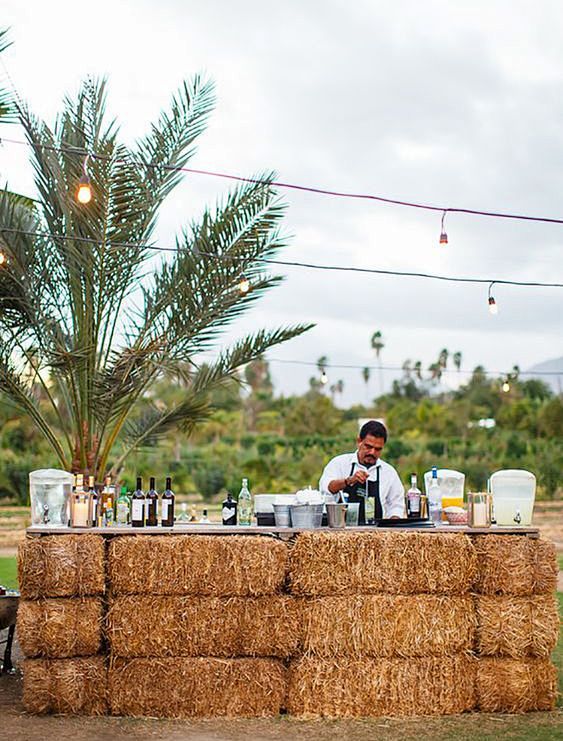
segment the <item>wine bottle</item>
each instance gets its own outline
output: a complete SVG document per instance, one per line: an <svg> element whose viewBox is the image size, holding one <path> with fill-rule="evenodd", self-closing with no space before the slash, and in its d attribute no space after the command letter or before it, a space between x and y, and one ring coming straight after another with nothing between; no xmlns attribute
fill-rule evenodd
<svg viewBox="0 0 563 741"><path fill-rule="evenodd" d="M98 510L100 505L98 493L95 487L95 479L93 475L90 475L88 484L89 490L89 497L90 501L89 510L89 521L91 527L96 527L98 520Z"/></svg>
<svg viewBox="0 0 563 741"><path fill-rule="evenodd" d="M132 496L132 506L131 523L133 527L144 527L145 523L145 495L142 489L142 478L137 476L137 482L136 489Z"/></svg>
<svg viewBox="0 0 563 741"><path fill-rule="evenodd" d="M127 489L124 485L121 489L120 495L117 499L116 504L116 524L119 526L127 526L130 522L130 505L129 498L127 495Z"/></svg>
<svg viewBox="0 0 563 741"><path fill-rule="evenodd" d="M161 499L161 527L174 527L174 514L175 496L171 488L171 477L166 477L166 487Z"/></svg>
<svg viewBox="0 0 563 741"><path fill-rule="evenodd" d="M146 525L156 527L158 524L158 494L155 487L155 478L150 476L150 483L149 490L146 495Z"/></svg>
<svg viewBox="0 0 563 741"><path fill-rule="evenodd" d="M237 503L232 497L231 493L227 491L227 496L222 505L222 525L233 526L237 524Z"/></svg>

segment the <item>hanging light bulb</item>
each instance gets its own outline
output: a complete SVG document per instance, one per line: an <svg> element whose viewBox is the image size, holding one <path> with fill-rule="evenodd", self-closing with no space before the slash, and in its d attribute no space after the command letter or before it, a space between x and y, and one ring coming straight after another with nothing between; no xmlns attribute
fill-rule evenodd
<svg viewBox="0 0 563 741"><path fill-rule="evenodd" d="M445 230L444 221L446 215L446 211L444 210L442 215L441 226L441 230L439 242L441 244L448 244L448 238L447 234Z"/></svg>
<svg viewBox="0 0 563 741"><path fill-rule="evenodd" d="M320 381L322 385L326 385L328 382L328 376L325 370L326 369L322 369L321 375L320 377Z"/></svg>
<svg viewBox="0 0 563 741"><path fill-rule="evenodd" d="M0 249L0 266L4 266L7 262L7 257L5 253Z"/></svg>
<svg viewBox="0 0 563 741"><path fill-rule="evenodd" d="M87 166L89 155L87 155L84 161L83 168L83 174L80 179L76 195L77 201L82 204L86 204L90 202L92 198L92 191L89 177L87 171Z"/></svg>
<svg viewBox="0 0 563 741"><path fill-rule="evenodd" d="M503 392L508 393L510 390L510 385L508 381L509 380L505 380L503 384L502 383L502 388Z"/></svg>
<svg viewBox="0 0 563 741"><path fill-rule="evenodd" d="M243 275L242 275L239 281L238 288L239 293L242 295L247 295L250 290L250 281Z"/></svg>
<svg viewBox="0 0 563 741"><path fill-rule="evenodd" d="M494 281L489 285L488 300L489 312L493 315L498 314L498 306L494 298L491 293L492 286L494 285Z"/></svg>

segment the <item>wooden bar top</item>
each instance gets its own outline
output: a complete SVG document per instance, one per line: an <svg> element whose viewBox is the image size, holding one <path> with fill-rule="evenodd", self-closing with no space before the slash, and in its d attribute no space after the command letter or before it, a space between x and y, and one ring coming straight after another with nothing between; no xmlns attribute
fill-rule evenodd
<svg viewBox="0 0 563 741"><path fill-rule="evenodd" d="M356 532L399 531L427 532L431 534L452 533L463 533L473 535L525 535L532 538L539 538L539 527L493 526L487 528L471 528L465 525L443 525L435 527L426 527L398 526L388 527L358 526L343 528L332 528L326 527L311 529L269 526L224 526L220 524L185 524L172 527L143 527L117 526L98 528L83 528L39 526L27 527L27 535L97 534L105 536L150 535L190 534L207 535L272 535L289 537L302 532Z"/></svg>

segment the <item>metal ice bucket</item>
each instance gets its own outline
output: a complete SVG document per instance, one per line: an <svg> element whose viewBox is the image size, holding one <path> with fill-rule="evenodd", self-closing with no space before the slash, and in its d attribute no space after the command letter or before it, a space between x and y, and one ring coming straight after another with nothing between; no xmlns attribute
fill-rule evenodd
<svg viewBox="0 0 563 741"><path fill-rule="evenodd" d="M322 523L323 508L323 504L307 505L309 504L290 505L291 523L293 528L302 528L311 529L320 528Z"/></svg>
<svg viewBox="0 0 563 741"><path fill-rule="evenodd" d="M290 527L291 525L290 506L286 504L275 504L273 505L275 520L275 525L278 527Z"/></svg>
<svg viewBox="0 0 563 741"><path fill-rule="evenodd" d="M328 519L328 526L331 528L344 528L346 525L346 514L348 507L348 505L344 503L327 503L326 507Z"/></svg>

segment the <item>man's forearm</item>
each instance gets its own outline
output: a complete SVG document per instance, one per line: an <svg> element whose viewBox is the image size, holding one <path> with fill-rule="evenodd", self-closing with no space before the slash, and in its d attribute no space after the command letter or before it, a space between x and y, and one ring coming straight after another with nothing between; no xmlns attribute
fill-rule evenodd
<svg viewBox="0 0 563 741"><path fill-rule="evenodd" d="M342 479L336 479L329 482L328 487L329 492L335 494L342 490L346 488L347 484L347 479L346 478Z"/></svg>

